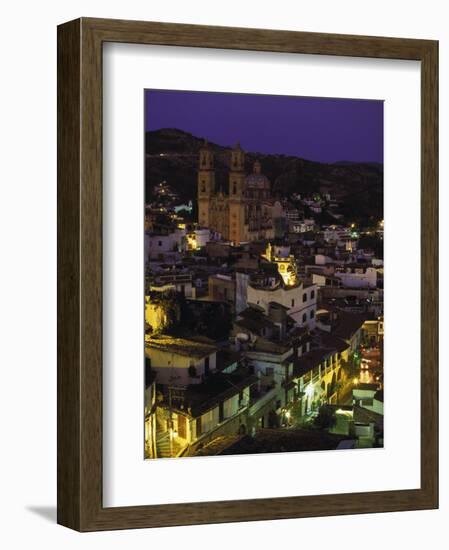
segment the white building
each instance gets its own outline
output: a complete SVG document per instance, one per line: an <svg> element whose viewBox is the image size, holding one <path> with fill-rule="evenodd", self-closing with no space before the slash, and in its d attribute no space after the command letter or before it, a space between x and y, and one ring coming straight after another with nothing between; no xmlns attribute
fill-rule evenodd
<svg viewBox="0 0 449 550"><path fill-rule="evenodd" d="M294 233L305 233L309 231L313 231L315 227L315 223L314 219L309 218L311 219L295 220L290 220L290 231Z"/></svg>
<svg viewBox="0 0 449 550"><path fill-rule="evenodd" d="M151 260L165 259L183 250L185 239L185 230L178 229L167 235L161 235L150 233L145 233L144 241L145 263Z"/></svg>
<svg viewBox="0 0 449 550"><path fill-rule="evenodd" d="M331 242L336 243L344 240L351 236L351 229L349 228L338 225L332 225L324 228L323 233L324 240L327 242Z"/></svg>
<svg viewBox="0 0 449 550"><path fill-rule="evenodd" d="M312 285L305 288L302 282L292 287L284 287L275 280L273 286L253 286L249 281L247 289L247 302L262 307L267 315L269 312L269 306L270 302L276 302L287 308L287 314L294 319L299 326L307 326L312 330L315 326L315 316L317 305L317 285Z"/></svg>
<svg viewBox="0 0 449 550"><path fill-rule="evenodd" d="M186 236L187 242L187 248L190 250L196 250L205 247L207 243L211 240L211 231L207 228L196 228L193 230L188 232Z"/></svg>
<svg viewBox="0 0 449 550"><path fill-rule="evenodd" d="M204 377L216 370L216 347L211 345L181 338L177 338L165 335L154 335L145 337L145 353L151 362L151 368L156 374L158 383L163 384L181 386L186 386L190 384L199 384L203 381Z"/></svg>
<svg viewBox="0 0 449 550"><path fill-rule="evenodd" d="M366 288L373 289L377 287L377 271L374 267L354 266L344 266L346 267L336 268L333 275L329 275L316 273L312 273L312 281L314 285L321 286L339 286L347 288L362 289Z"/></svg>
<svg viewBox="0 0 449 550"><path fill-rule="evenodd" d="M353 395L353 404L379 414L383 415L383 391L379 390L379 386L376 384L360 384L359 386L354 388L352 393Z"/></svg>
<svg viewBox="0 0 449 550"><path fill-rule="evenodd" d="M166 292L172 290L180 293L187 298L191 298L195 296L195 290L191 273L180 271L168 271L166 272L159 272L153 279L149 287L149 291L160 292Z"/></svg>

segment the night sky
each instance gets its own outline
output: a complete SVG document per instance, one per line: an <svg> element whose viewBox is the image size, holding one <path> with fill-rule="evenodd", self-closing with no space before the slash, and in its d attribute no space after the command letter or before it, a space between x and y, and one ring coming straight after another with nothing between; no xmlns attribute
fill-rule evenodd
<svg viewBox="0 0 449 550"><path fill-rule="evenodd" d="M304 97L158 90L145 90L145 129L177 128L224 146L233 146L238 140L245 151L291 155L322 162L351 161L383 162L383 102L375 100L339 99Z"/></svg>

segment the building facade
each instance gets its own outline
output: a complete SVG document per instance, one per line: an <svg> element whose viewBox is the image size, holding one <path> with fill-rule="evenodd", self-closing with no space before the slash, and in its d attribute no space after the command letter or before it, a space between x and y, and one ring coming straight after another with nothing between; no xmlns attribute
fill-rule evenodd
<svg viewBox="0 0 449 550"><path fill-rule="evenodd" d="M214 159L212 150L206 143L200 150L199 159L198 182L198 218L199 224L221 234L223 238L237 244L262 239L274 239L274 217L279 211L279 203L272 198L270 181L262 174L260 162L256 161L253 167L253 174L247 175L245 171L245 154L238 144L232 151L229 178L229 192L216 191L215 178Z"/></svg>

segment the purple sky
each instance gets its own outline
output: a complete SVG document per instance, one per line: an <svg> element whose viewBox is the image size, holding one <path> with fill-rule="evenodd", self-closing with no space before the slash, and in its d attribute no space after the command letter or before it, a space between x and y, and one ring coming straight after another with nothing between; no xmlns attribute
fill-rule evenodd
<svg viewBox="0 0 449 550"><path fill-rule="evenodd" d="M145 129L178 128L224 146L233 146L238 140L244 150L263 153L281 153L323 162L348 161L368 161L383 162L383 100L336 99L303 97L158 90L145 90Z"/></svg>

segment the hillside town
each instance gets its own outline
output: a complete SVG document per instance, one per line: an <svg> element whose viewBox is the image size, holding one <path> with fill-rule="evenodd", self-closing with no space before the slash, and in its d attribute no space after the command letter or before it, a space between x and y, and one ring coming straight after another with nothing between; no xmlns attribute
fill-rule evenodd
<svg viewBox="0 0 449 550"><path fill-rule="evenodd" d="M383 214L363 225L344 214L343 204L329 193L303 193L301 187L286 196L276 193L259 160L249 164L240 144L229 150L227 186L216 183L213 150L206 141L197 153L197 196L182 202L168 180L157 183L146 201L145 224L145 458L163 458L383 447Z"/></svg>

